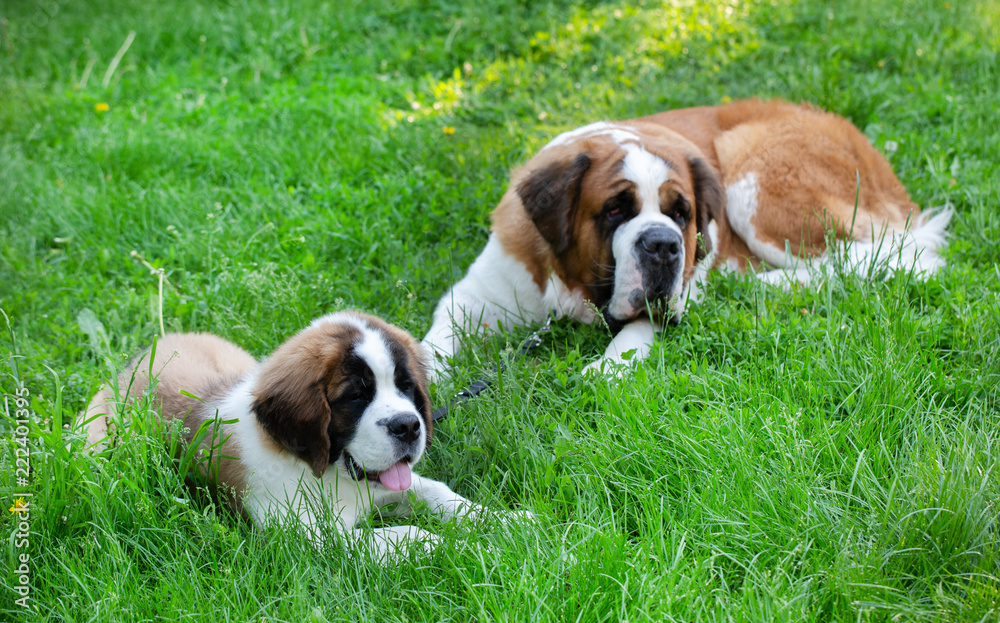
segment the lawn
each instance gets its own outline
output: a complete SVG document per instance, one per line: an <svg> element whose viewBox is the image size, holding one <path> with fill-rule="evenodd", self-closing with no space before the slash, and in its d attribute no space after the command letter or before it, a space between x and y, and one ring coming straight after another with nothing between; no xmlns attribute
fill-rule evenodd
<svg viewBox="0 0 1000 623"><path fill-rule="evenodd" d="M0 387L2 394L0 504L28 493L29 514L1 513L0 619L19 621L215 620L220 621L997 621L1000 617L1000 191L998 89L1000 82L1000 6L993 0L679 0L627 2L216 0L141 1L9 0L0 7ZM752 96L814 102L851 119L889 159L918 205L954 207L946 268L932 280L833 278L808 288L772 289L745 277L717 276L681 325L661 333L650 358L619 384L582 376L581 369L604 351L607 330L559 322L527 359L511 359L526 330L468 345L451 378L432 389L436 405L498 362L509 362L491 389L440 422L420 471L488 507L532 510L531 524L444 524L422 512L411 521L445 537L442 547L382 567L363 562L342 547L314 548L290 524L255 530L187 491L154 427L140 425L113 455L92 458L69 423L101 383L162 330L211 331L263 356L316 316L348 307L374 313L422 337L438 297L463 273L486 241L489 212L504 192L508 172L561 131L599 119L624 118ZM17 459L30 452L30 472L17 474Z"/></svg>

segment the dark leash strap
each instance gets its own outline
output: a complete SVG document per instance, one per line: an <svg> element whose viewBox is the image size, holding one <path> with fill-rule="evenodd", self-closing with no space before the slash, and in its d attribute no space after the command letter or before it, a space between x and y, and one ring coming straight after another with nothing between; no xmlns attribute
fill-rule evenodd
<svg viewBox="0 0 1000 623"><path fill-rule="evenodd" d="M484 377L472 383L469 387L458 392L452 400L433 411L431 420L435 422L444 418L459 404L477 396L492 385L493 380L488 377ZM514 360L519 360L525 357L536 348L542 344L542 335L550 330L554 314L550 314L544 325L529 335L522 343L514 357ZM499 372L503 373L505 366L502 359L499 365Z"/></svg>

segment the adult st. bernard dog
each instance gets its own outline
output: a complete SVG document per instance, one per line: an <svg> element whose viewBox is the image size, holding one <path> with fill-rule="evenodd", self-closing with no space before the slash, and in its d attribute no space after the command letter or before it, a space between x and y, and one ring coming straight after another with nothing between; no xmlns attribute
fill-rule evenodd
<svg viewBox="0 0 1000 623"><path fill-rule="evenodd" d="M360 541L364 532L352 528L374 508L396 503L395 515L409 511L408 491L444 517L473 515L481 509L440 483L411 472L430 441L432 425L426 375L418 342L407 333L376 318L358 313L342 312L321 317L283 344L261 363L236 345L208 333L168 334L158 341L152 363L149 350L134 360L118 382L128 401L145 392L153 374L155 398L165 423L180 419L188 441L205 421L224 421L214 443L225 442L215 450L211 471L230 506L260 526L270 519L296 514L316 542L324 541L318 529L320 511L332 510L345 537ZM406 541L433 542L437 537L413 526L376 528L367 544L380 559ZM107 387L96 394L86 412L89 445L98 447L107 439L113 392Z"/></svg>
<svg viewBox="0 0 1000 623"><path fill-rule="evenodd" d="M807 105L747 100L720 106L682 109L624 122L598 122L557 136L512 177L508 190L492 214L492 232L486 246L464 277L441 299L423 344L432 356L432 376L459 350L461 333L538 321L553 312L590 323L599 309L616 335L598 366L606 361L621 363L625 352L635 351L634 361L647 355L655 330L663 321L678 322L689 297L698 297L698 283L709 269L751 270L768 281L808 281L812 275L826 273L835 260L858 272L876 265L889 269L910 268L926 276L944 264L937 252L943 245L950 211L921 215L888 163L860 132L845 119ZM828 249L830 232L839 242Z"/></svg>

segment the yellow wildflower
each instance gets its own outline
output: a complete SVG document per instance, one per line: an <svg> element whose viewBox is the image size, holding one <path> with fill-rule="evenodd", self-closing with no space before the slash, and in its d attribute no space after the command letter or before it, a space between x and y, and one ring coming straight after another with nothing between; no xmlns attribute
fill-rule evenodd
<svg viewBox="0 0 1000 623"><path fill-rule="evenodd" d="M109 111L109 104L102 102L96 103L94 107L96 112L102 113Z"/></svg>
<svg viewBox="0 0 1000 623"><path fill-rule="evenodd" d="M455 133L455 128L450 126L446 126L442 128L442 131L446 134L451 135Z"/></svg>

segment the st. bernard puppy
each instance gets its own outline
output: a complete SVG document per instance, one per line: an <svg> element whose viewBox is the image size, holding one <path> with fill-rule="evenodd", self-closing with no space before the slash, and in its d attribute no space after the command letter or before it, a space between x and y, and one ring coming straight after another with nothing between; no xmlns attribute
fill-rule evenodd
<svg viewBox="0 0 1000 623"><path fill-rule="evenodd" d="M887 162L860 131L843 118L808 105L746 100L720 106L682 109L624 122L599 122L558 135L512 177L509 188L492 215L492 232L485 248L464 277L440 301L423 344L430 354L433 377L459 349L462 333L538 321L553 313L592 323L599 311L616 334L600 362L622 363L624 354L632 350L636 361L647 355L656 330L663 321L678 322L688 299L698 297L698 283L709 269L750 270L770 282L807 281L838 263L853 271L906 268L927 276L944 264L937 253L943 245L950 211L921 215Z"/></svg>
<svg viewBox="0 0 1000 623"><path fill-rule="evenodd" d="M316 543L324 540L318 529L321 511L332 511L345 537L360 542L366 532L353 529L374 508L396 503L395 515L409 511L409 492L444 517L469 516L482 510L441 483L411 472L431 440L432 425L426 375L419 344L408 332L361 313L343 312L324 316L282 344L271 356L259 363L239 346L206 333L168 334L157 342L152 363L149 350L134 360L118 381L126 400L133 400L152 386L165 423L180 420L188 442L205 422L221 422L215 441L199 440L206 452L215 442L211 466L201 465L204 474L210 472L232 508L258 525L290 514L298 517ZM405 542L433 542L437 537L414 526L376 528L365 545L380 559ZM95 394L86 413L89 445L99 447L107 440L114 393L108 387Z"/></svg>

